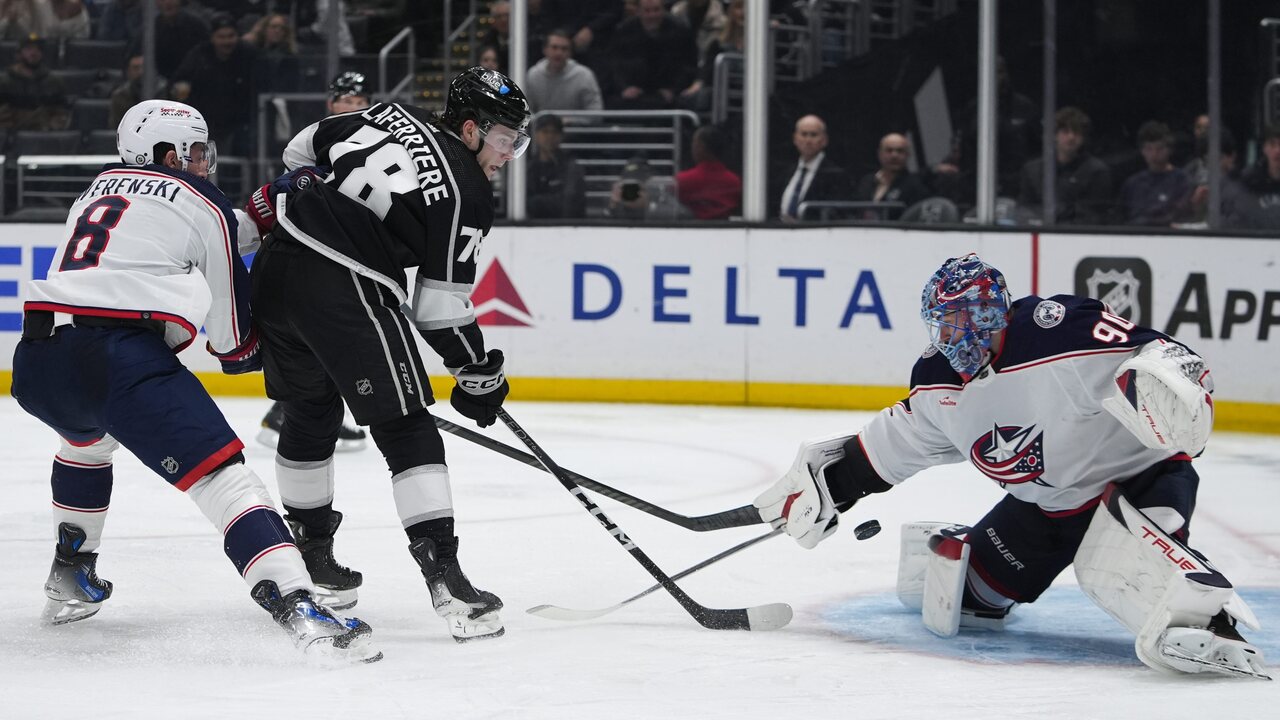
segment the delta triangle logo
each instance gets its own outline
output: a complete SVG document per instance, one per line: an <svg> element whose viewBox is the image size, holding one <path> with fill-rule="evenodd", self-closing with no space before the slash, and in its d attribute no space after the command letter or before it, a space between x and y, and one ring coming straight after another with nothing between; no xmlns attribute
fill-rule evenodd
<svg viewBox="0 0 1280 720"><path fill-rule="evenodd" d="M481 279L477 282L472 294L478 324L482 326L506 326L533 327L533 322L530 313L500 262L495 258L485 271Z"/></svg>

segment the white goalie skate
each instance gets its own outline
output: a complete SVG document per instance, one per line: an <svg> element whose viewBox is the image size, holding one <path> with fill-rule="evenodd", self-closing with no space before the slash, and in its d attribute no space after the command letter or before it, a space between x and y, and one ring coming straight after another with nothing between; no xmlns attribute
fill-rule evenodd
<svg viewBox="0 0 1280 720"><path fill-rule="evenodd" d="M1156 646L1164 662L1175 669L1187 673L1208 672L1267 680L1273 679L1265 672L1265 663L1261 652L1238 634L1225 610L1211 620L1208 628L1180 627L1171 627L1163 632Z"/></svg>

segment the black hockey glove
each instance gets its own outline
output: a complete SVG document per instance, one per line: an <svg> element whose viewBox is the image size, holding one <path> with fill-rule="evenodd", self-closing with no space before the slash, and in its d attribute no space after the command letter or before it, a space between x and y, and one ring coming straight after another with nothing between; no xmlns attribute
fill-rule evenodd
<svg viewBox="0 0 1280 720"><path fill-rule="evenodd" d="M212 345L206 344L207 350L219 360L224 374L235 375L259 371L263 370L263 361L257 336L256 328L252 328L247 338L236 348L224 354L219 354L213 351Z"/></svg>
<svg viewBox="0 0 1280 720"><path fill-rule="evenodd" d="M280 176L270 183L262 186L254 191L244 210L254 222L260 235L265 235L274 228L276 221L275 213L276 199L279 194L298 191L319 183L332 171L327 166L304 166Z"/></svg>
<svg viewBox="0 0 1280 720"><path fill-rule="evenodd" d="M476 422L479 427L487 427L495 422L497 413L509 391L509 385L503 372L504 358L502 351L494 349L488 351L485 363L468 365L460 369L456 375L456 385L451 394L450 401L455 410L466 417Z"/></svg>

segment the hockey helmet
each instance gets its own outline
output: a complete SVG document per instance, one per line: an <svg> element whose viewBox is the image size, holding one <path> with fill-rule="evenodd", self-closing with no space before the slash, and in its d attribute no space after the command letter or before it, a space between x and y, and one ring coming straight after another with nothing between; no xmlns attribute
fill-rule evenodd
<svg viewBox="0 0 1280 720"><path fill-rule="evenodd" d="M985 263L974 252L962 257L948 259L926 284L922 294L921 315L929 330L931 344L946 357L953 368L966 380L972 378L987 360L992 342L992 333L1007 327L1007 315L1011 302L1004 276L995 268Z"/></svg>
<svg viewBox="0 0 1280 720"><path fill-rule="evenodd" d="M172 146L181 162L183 171L194 161L208 160L208 172L214 171L216 157L213 144L209 139L208 124L195 108L182 103L164 100L146 100L130 108L123 117L117 131L117 146L122 161L128 165L143 165L162 162L163 157L155 157L157 145L164 143Z"/></svg>
<svg viewBox="0 0 1280 720"><path fill-rule="evenodd" d="M520 156L528 145L529 139L527 129L531 116L530 108L523 91L502 73L479 66L475 66L461 73L451 81L442 118L444 125L455 132L461 132L464 121L471 120L476 122L482 135L487 135L494 126L501 125L515 131L516 137L510 150L516 157Z"/></svg>
<svg viewBox="0 0 1280 720"><path fill-rule="evenodd" d="M330 99L336 99L350 96L371 97L366 87L366 77L363 73L352 71L346 71L335 77L329 86Z"/></svg>

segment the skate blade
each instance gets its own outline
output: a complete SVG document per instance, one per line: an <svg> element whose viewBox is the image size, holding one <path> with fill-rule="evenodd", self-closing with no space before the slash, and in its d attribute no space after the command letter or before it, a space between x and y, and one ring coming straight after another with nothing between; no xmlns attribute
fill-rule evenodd
<svg viewBox="0 0 1280 720"><path fill-rule="evenodd" d="M1236 677L1246 677L1268 681L1273 680L1271 676L1254 670L1225 664L1208 661L1180 651L1176 647L1167 646L1160 649L1161 655L1177 668L1189 673L1208 672Z"/></svg>
<svg viewBox="0 0 1280 720"><path fill-rule="evenodd" d="M344 610L354 607L358 602L358 588L353 588L341 590L317 585L313 598L317 603L331 610Z"/></svg>
<svg viewBox="0 0 1280 720"><path fill-rule="evenodd" d="M367 664L381 661L385 655L374 646L370 637L366 635L353 640L345 647L337 647L332 637L320 638L307 645L303 651L309 662L320 667L338 667L356 664Z"/></svg>
<svg viewBox="0 0 1280 720"><path fill-rule="evenodd" d="M481 634L461 635L457 634L458 631L452 627L453 637L456 643L461 644L477 641L481 641L501 637L505 634L505 627L499 626L495 631L491 631Z"/></svg>
<svg viewBox="0 0 1280 720"><path fill-rule="evenodd" d="M269 428L262 428L257 435L256 440L261 444L271 449L277 448L279 436L278 432Z"/></svg>
<svg viewBox="0 0 1280 720"><path fill-rule="evenodd" d="M465 615L457 614L444 616L447 622L451 634L456 642L460 643L502 637L505 633L505 629L500 620L496 611L492 611L474 618Z"/></svg>
<svg viewBox="0 0 1280 720"><path fill-rule="evenodd" d="M101 603L87 603L75 600L63 601L48 599L42 613L42 620L45 624L53 626L63 625L86 619L95 615L101 610Z"/></svg>

